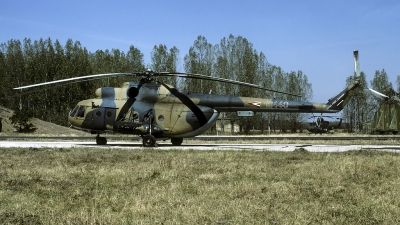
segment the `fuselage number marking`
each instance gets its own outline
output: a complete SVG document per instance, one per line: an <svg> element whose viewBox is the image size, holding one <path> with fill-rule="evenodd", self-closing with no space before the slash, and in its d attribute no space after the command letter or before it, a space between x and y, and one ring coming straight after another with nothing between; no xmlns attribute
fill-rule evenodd
<svg viewBox="0 0 400 225"><path fill-rule="evenodd" d="M288 108L289 104L289 102L285 101L274 101L270 102L267 102L266 104L266 108Z"/></svg>

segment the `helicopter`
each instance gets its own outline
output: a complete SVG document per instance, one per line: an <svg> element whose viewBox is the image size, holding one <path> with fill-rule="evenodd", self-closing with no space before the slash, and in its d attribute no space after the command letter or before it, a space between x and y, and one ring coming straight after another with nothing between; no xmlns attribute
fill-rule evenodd
<svg viewBox="0 0 400 225"><path fill-rule="evenodd" d="M106 145L108 140L100 135L106 132L113 132L140 136L144 147L155 147L158 140L170 139L173 146L178 146L182 144L184 138L194 137L205 132L215 124L221 112L236 112L240 115L252 115L256 112L279 112L302 113L336 113L342 110L353 94L354 90L361 85L357 78L354 83L350 85L325 103L315 103L304 101L298 101L222 95L181 92L174 87L157 80L157 77L169 76L176 77L208 80L251 87L269 91L273 90L258 85L227 79L198 74L186 73L154 72L149 70L144 72L124 73L111 73L90 75L52 81L14 88L18 90L47 85L56 85L109 77L124 76L130 76L141 79L137 82L126 82L120 87L100 87L95 92L95 98L79 101L69 114L67 119L72 128L87 131L96 135L95 140L98 145ZM356 65L358 64L358 51L354 51L354 57ZM289 94L284 92L274 91L280 93Z"/></svg>
<svg viewBox="0 0 400 225"><path fill-rule="evenodd" d="M309 123L309 127L307 129L310 133L311 134L312 133L317 134L317 133L321 134L326 133L333 133L334 131L334 129L340 128L342 123L342 118L337 118L329 116L321 116L323 115L319 116L315 120L315 116L313 116L314 120L313 122ZM339 122L332 122L324 119L324 117L339 119Z"/></svg>

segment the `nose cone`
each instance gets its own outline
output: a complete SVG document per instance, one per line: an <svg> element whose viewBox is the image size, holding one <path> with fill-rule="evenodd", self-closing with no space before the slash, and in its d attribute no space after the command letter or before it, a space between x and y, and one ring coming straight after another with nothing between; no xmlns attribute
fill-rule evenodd
<svg viewBox="0 0 400 225"><path fill-rule="evenodd" d="M68 117L68 121L71 127L72 126L74 128L79 129L81 128L83 120L83 118L81 119L77 119L76 117L72 117L70 114Z"/></svg>
<svg viewBox="0 0 400 225"><path fill-rule="evenodd" d="M69 114L68 119L68 121L71 126L75 127L79 126L78 125L77 121L75 117L71 117Z"/></svg>
<svg viewBox="0 0 400 225"><path fill-rule="evenodd" d="M71 110L68 116L68 120L69 124L75 128L80 128L84 119L86 108L86 107L87 106L78 104L73 110Z"/></svg>

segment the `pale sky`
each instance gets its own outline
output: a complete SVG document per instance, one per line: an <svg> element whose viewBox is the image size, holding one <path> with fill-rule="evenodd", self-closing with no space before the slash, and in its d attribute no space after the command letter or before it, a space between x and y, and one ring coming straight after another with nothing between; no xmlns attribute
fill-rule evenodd
<svg viewBox="0 0 400 225"><path fill-rule="evenodd" d="M199 35L204 36L211 45L219 44L220 40L230 35L241 36L247 39L258 53L263 52L271 64L279 66L286 72L301 70L307 76L313 88L313 101L324 103L344 88L346 78L354 73L353 50L359 50L361 71L366 72L368 84L373 78L375 71L385 69L394 88L397 89L396 78L400 73L400 1L378 1L322 0L316 1L306 0L302 1L222 0L182 1L139 1L127 0L99 1L72 0L68 1L40 0L33 1L23 0L0 0L0 44L13 39L22 40L28 38L35 40L51 38L53 42L58 39L63 46L69 38L79 42L91 52L98 50L115 49L127 52L132 44L144 54L145 64L150 64L150 53L155 45L164 44L169 48L176 46L180 51L180 64ZM184 72L183 65L177 71Z"/></svg>

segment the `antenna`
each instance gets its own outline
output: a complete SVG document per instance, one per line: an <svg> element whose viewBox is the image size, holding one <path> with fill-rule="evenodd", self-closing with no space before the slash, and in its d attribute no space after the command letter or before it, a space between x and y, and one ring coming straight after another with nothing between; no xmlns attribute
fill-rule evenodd
<svg viewBox="0 0 400 225"><path fill-rule="evenodd" d="M357 80L360 76L360 70L359 59L358 50L355 50L353 51L354 55L354 65L355 77Z"/></svg>

